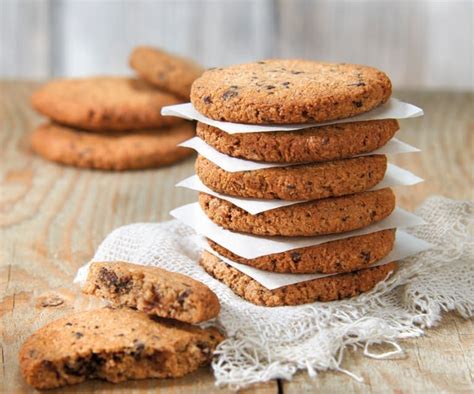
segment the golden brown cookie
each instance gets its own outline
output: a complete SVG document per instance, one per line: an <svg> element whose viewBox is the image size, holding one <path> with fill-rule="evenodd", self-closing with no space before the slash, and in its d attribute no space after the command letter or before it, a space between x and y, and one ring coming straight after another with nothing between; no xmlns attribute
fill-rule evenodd
<svg viewBox="0 0 474 394"><path fill-rule="evenodd" d="M187 276L158 268L122 262L95 262L90 266L87 279L82 289L84 293L94 295L110 301L117 306L126 306L143 311L148 314L177 320L189 323L199 323L216 317L220 309L219 299L206 285Z"/></svg>
<svg viewBox="0 0 474 394"><path fill-rule="evenodd" d="M151 168L167 165L180 160L192 154L191 150L175 146L179 143L193 136L194 132L192 123L185 122L172 127L159 129L128 132L114 132L94 133L77 130L53 123L40 125L30 136L32 149L41 156L51 161L83 168L89 168L107 170L127 170Z"/></svg>
<svg viewBox="0 0 474 394"><path fill-rule="evenodd" d="M93 77L91 78L60 79L49 82L33 93L31 100L34 108L42 114L59 123L87 130L98 131L104 131L109 130L118 131L144 129L151 129L178 123L179 119L171 117L163 117L160 113L162 106L177 104L181 101L167 93L157 90L143 81L126 77Z"/></svg>
<svg viewBox="0 0 474 394"><path fill-rule="evenodd" d="M219 260L216 256L204 251L199 264L212 276L226 285L236 294L253 304L270 307L281 306L294 306L318 301L327 302L352 297L371 290L378 283L387 278L389 274L396 269L396 263L394 262L380 266L308 281L286 286L272 290L266 288L252 278Z"/></svg>
<svg viewBox="0 0 474 394"><path fill-rule="evenodd" d="M321 163L294 165L285 167L278 167L247 171L235 172L227 172L202 156L198 156L195 165L196 172L202 182L211 189L216 192L233 196L266 199L275 199L299 201L304 200L311 200L339 196L361 192L372 188L378 184L383 178L387 168L387 158L383 154L366 156Z"/></svg>
<svg viewBox="0 0 474 394"><path fill-rule="evenodd" d="M342 239L313 246L295 249L285 252L262 256L252 259L247 259L235 254L209 239L208 242L212 249L222 256L239 263L251 266L266 271L285 273L305 274L318 272L328 274L349 272L363 268L375 263L388 255L393 247L395 239L395 229L390 229L359 236Z"/></svg>
<svg viewBox="0 0 474 394"><path fill-rule="evenodd" d="M175 94L180 97L189 100L190 93L192 82L203 73L204 69L200 66L192 61L183 57L172 54L156 48L144 46L135 48L130 57L130 65L138 74L142 78L151 84L159 88Z"/></svg>
<svg viewBox="0 0 474 394"><path fill-rule="evenodd" d="M304 60L280 60L275 59L208 70L193 83L191 91L191 102L198 111L211 119L232 122L260 124L277 124L322 122L351 117L368 111L386 102L391 94L391 83L387 75L377 69L365 66L341 63L327 63Z"/></svg>
<svg viewBox="0 0 474 394"><path fill-rule="evenodd" d="M38 389L47 389L80 383L88 379L101 379L116 383L131 379L162 378L180 377L210 362L214 350L224 336L215 328L202 329L192 325L151 317L142 312L126 308L122 309L105 308L75 314L55 321L45 326L28 338L21 348L19 354L21 371L27 383Z"/></svg>
<svg viewBox="0 0 474 394"><path fill-rule="evenodd" d="M212 221L228 230L259 235L274 236L278 235L285 236L312 236L346 232L365 227L388 217L395 207L395 197L391 189L386 188L381 190L365 192L344 196L311 201L279 208L253 215L225 200L203 193L199 193L199 202L202 209Z"/></svg>
<svg viewBox="0 0 474 394"><path fill-rule="evenodd" d="M287 132L283 131L275 132L246 133L230 134L212 126L198 122L196 130L197 135L210 145L220 152L230 156L256 161L283 163L304 163L329 161L347 158L371 152L383 146L393 137L399 126L396 120L389 119L360 122L344 123Z"/></svg>

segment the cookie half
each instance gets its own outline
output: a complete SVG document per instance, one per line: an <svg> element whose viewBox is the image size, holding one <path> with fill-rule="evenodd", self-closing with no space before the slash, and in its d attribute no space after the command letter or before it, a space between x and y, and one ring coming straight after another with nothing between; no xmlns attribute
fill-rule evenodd
<svg viewBox="0 0 474 394"><path fill-rule="evenodd" d="M351 272L368 266L380 260L388 255L392 249L395 241L395 229L389 229L368 234L334 241L318 245L295 249L285 252L262 256L252 259L247 259L237 255L209 239L208 242L212 249L221 255L233 261L267 271L282 273L306 274L319 272L327 274Z"/></svg>
<svg viewBox="0 0 474 394"><path fill-rule="evenodd" d="M52 123L39 126L30 136L31 146L36 153L48 160L68 165L85 168L108 170L127 170L153 168L171 164L191 155L191 150L175 146L179 143L192 137L194 133L193 124L184 122L172 127L159 129L128 132L113 132L93 133Z"/></svg>
<svg viewBox="0 0 474 394"><path fill-rule="evenodd" d="M203 73L204 69L194 62L183 57L172 54L156 48L143 46L135 48L130 57L130 65L138 74L142 79L159 88L175 94L184 99L189 100L190 93L192 82Z"/></svg>
<svg viewBox="0 0 474 394"><path fill-rule="evenodd" d="M226 285L236 294L253 304L270 307L299 305L319 301L327 302L352 297L371 290L375 285L388 277L396 268L395 262L372 268L368 268L348 273L302 282L272 290L266 288L252 278L219 260L216 256L204 251L199 264L212 276Z"/></svg>
<svg viewBox="0 0 474 394"><path fill-rule="evenodd" d="M383 155L369 155L350 159L346 159L328 162L269 168L258 170L235 172L227 172L202 156L198 156L195 165L195 170L201 181L212 190L216 192L233 196L266 199L276 199L297 201L319 199L357 193L373 188L383 179L387 168L387 158Z"/></svg>
<svg viewBox="0 0 474 394"><path fill-rule="evenodd" d="M360 193L351 195L324 199L301 203L272 210L253 215L225 200L203 193L199 193L199 202L202 209L211 220L220 226L231 231L270 236L312 236L346 232L365 227L388 217L395 207L395 197L391 189L386 188L380 190Z"/></svg>
<svg viewBox="0 0 474 394"><path fill-rule="evenodd" d="M82 289L84 293L94 295L105 299L117 306L126 306L143 311L148 314L174 319L189 323L199 323L216 317L220 309L219 299L206 285L187 276L158 268L122 262L93 262L90 267L87 279Z"/></svg>
<svg viewBox="0 0 474 394"><path fill-rule="evenodd" d="M222 153L234 157L256 161L280 163L304 163L330 161L353 157L371 152L385 145L395 134L399 127L398 121L390 119L359 122L343 123L288 132L283 131L275 132L248 133L230 134L212 126L199 122L197 123L196 134L207 143Z"/></svg>
<svg viewBox="0 0 474 394"><path fill-rule="evenodd" d="M182 376L209 362L216 347L223 339L222 334L215 328L202 329L194 326L162 319L154 319L142 312L126 308L122 309L105 308L75 314L48 324L29 337L22 346L19 354L21 371L27 383L38 389L46 389L79 383L89 379L102 379L116 383L131 379L160 378L170 378Z"/></svg>
<svg viewBox="0 0 474 394"><path fill-rule="evenodd" d="M118 131L144 129L151 129L178 123L178 118L161 116L160 111L163 106L176 104L181 101L170 94L158 90L141 80L125 77L93 77L91 78L60 79L49 82L33 93L31 99L33 107L42 114L59 123L86 130L99 131L109 130Z"/></svg>
<svg viewBox="0 0 474 394"><path fill-rule="evenodd" d="M340 63L327 63L304 60L278 60L274 59L208 70L192 84L191 102L198 111L211 119L223 121L256 124L282 124L323 122L351 117L368 111L386 102L391 94L391 83L387 75L375 68L359 65Z"/></svg>

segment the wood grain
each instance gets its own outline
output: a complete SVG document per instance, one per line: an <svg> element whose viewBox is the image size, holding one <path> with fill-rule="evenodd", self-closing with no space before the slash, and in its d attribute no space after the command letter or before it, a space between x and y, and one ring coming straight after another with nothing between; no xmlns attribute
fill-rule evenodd
<svg viewBox="0 0 474 394"><path fill-rule="evenodd" d="M20 82L0 82L0 325L1 345L0 392L29 392L18 371L17 351L24 339L44 323L77 309L88 309L99 301L79 295L71 281L78 267L90 259L101 240L116 227L133 222L168 220L168 210L195 199L194 193L173 187L176 182L193 172L193 159L187 160L179 165L162 169L136 172L113 173L79 170L55 165L32 155L29 150L27 134L41 119L29 108L28 97L36 84ZM365 378L365 383L359 384L344 374L332 372L321 373L314 381L301 372L293 381L281 383L280 392L336 392L341 390L359 392L413 391L426 392L466 391L473 386L474 334L473 323L449 313L438 328L428 330L425 337L405 342L406 357L400 360L385 361L368 360L358 352L348 354L343 367ZM472 94L399 92L396 96L417 104L425 109L426 117L403 122L398 137L423 149L422 153L395 156L392 161L409 169L426 179L425 183L409 188L399 188L397 192L402 206L412 209L428 196L435 193L454 198L473 199L473 145ZM94 390L98 392L123 391L197 392L226 392L215 388L211 372L205 369L180 380L132 382L117 386L97 381L66 389L70 392ZM275 381L250 388L248 392L277 393L279 384ZM63 302L56 306L44 306L53 294Z"/></svg>

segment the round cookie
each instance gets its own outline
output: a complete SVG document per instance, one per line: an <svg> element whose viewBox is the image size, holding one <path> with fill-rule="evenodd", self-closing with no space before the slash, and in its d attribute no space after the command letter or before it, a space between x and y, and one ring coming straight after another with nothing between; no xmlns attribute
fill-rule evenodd
<svg viewBox="0 0 474 394"><path fill-rule="evenodd" d="M199 264L212 276L226 285L235 293L246 300L254 304L269 307L298 305L320 301L324 302L338 300L355 296L373 289L376 284L386 279L390 273L396 269L397 265L393 262L376 267L363 269L358 271L326 277L290 285L272 290L266 288L252 278L219 260L216 256L204 251Z"/></svg>
<svg viewBox="0 0 474 394"><path fill-rule="evenodd" d="M126 77L95 77L91 78L60 79L49 82L33 93L31 99L33 107L42 114L59 123L91 131L103 131L108 130L119 131L155 128L178 123L178 118L161 116L160 111L163 106L176 104L181 101L167 93L157 90L143 81Z"/></svg>
<svg viewBox="0 0 474 394"><path fill-rule="evenodd" d="M142 79L159 88L175 94L180 97L189 100L190 93L192 82L203 73L204 69L199 65L188 59L151 47L135 47L130 57L130 65Z"/></svg>
<svg viewBox="0 0 474 394"><path fill-rule="evenodd" d="M368 266L380 260L389 254L393 247L395 239L395 229L390 229L359 236L342 239L313 246L290 250L286 252L267 255L252 259L246 259L235 254L209 239L208 242L212 249L222 256L239 263L251 266L261 270L283 273L305 274L318 272L327 274L351 272Z"/></svg>
<svg viewBox="0 0 474 394"><path fill-rule="evenodd" d="M285 167L277 167L258 170L235 172L227 172L202 156L198 156L195 165L196 172L203 183L215 192L240 197L267 199L293 200L295 201L319 199L356 193L370 189L376 185L383 179L387 166L387 158L383 155L373 155L322 163L296 165Z"/></svg>
<svg viewBox="0 0 474 394"><path fill-rule="evenodd" d="M153 168L170 164L180 160L192 154L191 150L175 146L179 143L193 136L194 132L192 123L185 122L170 128L129 132L115 132L93 133L73 129L53 123L40 125L30 136L32 149L41 156L51 161L83 168L89 168L105 170L127 170Z"/></svg>
<svg viewBox="0 0 474 394"><path fill-rule="evenodd" d="M341 63L330 63L302 60L281 60L275 59L208 70L193 83L191 91L191 102L198 111L211 119L232 122L258 124L282 124L323 122L351 117L368 111L386 102L391 94L391 83L387 75L377 69L365 66Z"/></svg>
<svg viewBox="0 0 474 394"><path fill-rule="evenodd" d="M89 379L101 379L116 383L132 379L181 377L210 362L215 348L225 337L214 327L203 328L166 319L155 319L142 312L127 308L103 308L73 314L50 323L38 330L25 341L19 352L19 362L22 374L28 384L38 389L46 389L81 383Z"/></svg>
<svg viewBox="0 0 474 394"><path fill-rule="evenodd" d="M395 197L391 189L386 188L379 190L360 193L346 196L310 201L267 211L253 215L225 200L203 193L199 193L199 202L202 209L211 220L223 228L233 231L268 236L312 236L346 232L365 227L388 217L395 207Z"/></svg>
<svg viewBox="0 0 474 394"><path fill-rule="evenodd" d="M212 126L199 122L197 123L196 134L207 143L222 153L234 157L257 161L280 163L303 163L329 161L347 158L371 152L385 145L394 135L399 128L398 121L391 119L359 122L344 123L311 128L288 132L283 131L273 132L248 133L230 134Z"/></svg>

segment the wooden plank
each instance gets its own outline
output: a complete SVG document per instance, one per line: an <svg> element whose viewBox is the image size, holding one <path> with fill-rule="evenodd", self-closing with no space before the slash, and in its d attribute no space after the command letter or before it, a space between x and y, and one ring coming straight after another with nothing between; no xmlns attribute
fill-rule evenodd
<svg viewBox="0 0 474 394"><path fill-rule="evenodd" d="M115 174L61 167L33 156L28 148L27 133L40 119L29 107L27 98L35 84L0 82L0 320L1 348L0 391L18 392L29 391L18 372L17 351L24 339L39 326L73 310L93 307L97 300L80 296L70 283L78 267L90 258L100 241L115 227L133 222L167 220L169 209L195 199L194 193L172 187L176 181L192 173L193 159L165 169ZM292 382L282 385L286 392L315 391L327 392L344 390L381 392L383 388L397 388L406 392L412 385L420 391L452 391L469 387L473 379L473 323L449 314L438 329L429 330L426 337L404 342L408 358L395 361L369 361L358 353L349 355L342 366L367 379L362 386L343 374L331 372L321 373L316 380L311 380L304 374L299 374ZM472 198L472 120L470 116L473 94L399 92L396 96L422 106L427 113L426 117L403 122L399 137L423 149L423 153L396 156L391 160L426 178L426 183L410 188L399 188L397 193L402 207L413 208L427 196L436 192L452 198ZM222 392L214 387L212 375L204 369L186 378L178 380L133 382L117 386L96 382L67 389L73 391L94 389L101 393L113 390L180 392ZM55 307L40 306L52 293L62 298L62 304ZM276 381L249 390L265 393L278 391ZM455 388L447 386L447 381L460 382Z"/></svg>

